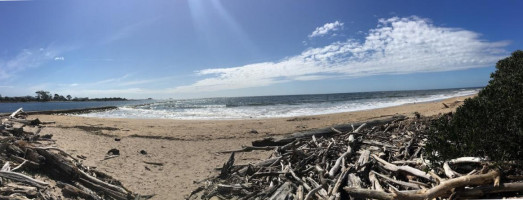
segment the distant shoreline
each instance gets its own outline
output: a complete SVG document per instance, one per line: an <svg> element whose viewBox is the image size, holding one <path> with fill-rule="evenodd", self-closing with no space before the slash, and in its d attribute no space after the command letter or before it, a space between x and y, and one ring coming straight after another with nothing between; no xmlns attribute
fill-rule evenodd
<svg viewBox="0 0 523 200"><path fill-rule="evenodd" d="M115 109L119 108L115 106L106 106L104 107L85 108L79 109L73 109L57 110L37 111L30 111L26 112L24 111L25 114L32 115L38 115L63 114L76 114L94 112L100 112ZM0 113L0 116L7 116L11 114L12 113Z"/></svg>
<svg viewBox="0 0 523 200"><path fill-rule="evenodd" d="M57 102L92 102L109 101L132 101L134 100L124 99L126 98L123 98L119 99L98 99L80 100L69 100L61 101L63 100L55 101L39 101L35 100L25 101L4 101L0 100L0 104L5 103L38 103Z"/></svg>
<svg viewBox="0 0 523 200"><path fill-rule="evenodd" d="M160 119L195 120L239 120L280 118L343 113L348 112L371 110L381 108L438 101L450 98L470 95L474 95L479 90L467 90L462 88L454 90L437 92L431 90L416 92L409 91L403 92L391 91L387 92L359 93L351 93L308 95L296 96L292 95L276 97L239 97L191 100L162 101L140 100L110 101L64 101L7 103L0 109L0 113L8 113L21 107L26 111L39 111L32 113L41 114L56 114L61 113L80 114L84 117L109 118ZM109 110L115 110L107 112L97 112Z"/></svg>

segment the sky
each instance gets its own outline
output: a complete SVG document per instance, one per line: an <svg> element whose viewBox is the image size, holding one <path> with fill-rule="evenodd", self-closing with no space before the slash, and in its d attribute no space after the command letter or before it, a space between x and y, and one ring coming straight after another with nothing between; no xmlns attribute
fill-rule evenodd
<svg viewBox="0 0 523 200"><path fill-rule="evenodd" d="M511 0L503 1L466 0L462 1L405 1L363 1L341 0L324 1L272 0L173 0L169 1L93 0L35 0L19 1L0 0L0 96L35 95L35 91L44 90L63 95L82 97L171 98L192 98L226 96L248 96L430 89L486 86L497 61L523 46L522 1Z"/></svg>

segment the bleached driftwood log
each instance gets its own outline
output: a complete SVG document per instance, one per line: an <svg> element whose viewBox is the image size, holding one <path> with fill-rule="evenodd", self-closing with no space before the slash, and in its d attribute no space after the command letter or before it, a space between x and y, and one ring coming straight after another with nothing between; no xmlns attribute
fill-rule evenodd
<svg viewBox="0 0 523 200"><path fill-rule="evenodd" d="M461 198L478 198L483 196L487 194L491 194L508 192L512 192L523 191L523 182L516 182L512 183L507 183L501 184L498 186L480 186L475 188L462 190L457 192L456 197Z"/></svg>
<svg viewBox="0 0 523 200"><path fill-rule="evenodd" d="M30 177L26 175L20 173L8 171L0 171L0 177L12 180L19 182L24 183L37 187L42 188L48 185L48 184L42 181L37 180Z"/></svg>
<svg viewBox="0 0 523 200"><path fill-rule="evenodd" d="M373 154L372 157L380 163L385 169L395 172L404 172L423 178L427 180L432 181L432 179L430 175L418 169L408 166L398 166L390 163L378 157L377 155Z"/></svg>
<svg viewBox="0 0 523 200"><path fill-rule="evenodd" d="M353 131L352 127L356 126L360 126L364 124L367 126L375 126L390 123L397 120L403 120L407 118L402 115L397 116L365 122L360 123L346 124L338 125L330 127L323 128L306 131L293 133L293 134L281 136L265 138L261 140L257 140L252 142L252 146L279 146L284 145L293 141L300 138L306 138L314 136L318 137L321 136L330 136L338 133L331 128L343 132Z"/></svg>
<svg viewBox="0 0 523 200"><path fill-rule="evenodd" d="M16 118L14 117L21 112L23 112L23 108L20 108L18 109L9 116L9 120L10 119Z"/></svg>
<svg viewBox="0 0 523 200"><path fill-rule="evenodd" d="M369 198L389 200L393 199L416 200L432 199L437 197L441 197L448 196L451 190L455 188L473 185L480 185L489 183L494 182L494 185L499 184L498 180L500 173L494 170L489 172L485 174L475 175L469 175L456 178L445 181L438 185L430 189L426 190L404 191L395 192L391 193L383 192L373 190L356 188L352 187L344 187L345 191L351 195L360 198Z"/></svg>

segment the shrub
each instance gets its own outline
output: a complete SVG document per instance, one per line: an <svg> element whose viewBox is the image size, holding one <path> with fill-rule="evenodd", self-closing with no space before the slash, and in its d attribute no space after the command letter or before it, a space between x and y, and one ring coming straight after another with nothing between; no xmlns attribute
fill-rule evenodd
<svg viewBox="0 0 523 200"><path fill-rule="evenodd" d="M523 144L523 51L514 51L511 56L497 62L495 72L491 74L491 79L486 87L481 90L476 97L465 100L464 104L458 108L454 114L447 114L433 121L429 131L429 138L427 146L427 152L430 160L438 162L462 156L470 156L487 157L494 161L515 160L522 160L523 154L520 145Z"/></svg>

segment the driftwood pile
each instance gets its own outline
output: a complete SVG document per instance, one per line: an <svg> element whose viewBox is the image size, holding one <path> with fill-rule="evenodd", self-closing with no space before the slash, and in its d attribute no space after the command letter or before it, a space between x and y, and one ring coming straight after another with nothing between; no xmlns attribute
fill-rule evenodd
<svg viewBox="0 0 523 200"><path fill-rule="evenodd" d="M285 136L254 141L252 146L220 153L231 153L229 160L220 169L219 176L202 181L202 185L192 192L188 199L295 199L299 200L320 199L432 199L436 198L453 199L512 196L523 197L523 179L521 161L495 165L486 159L471 157L457 158L444 163L442 167L430 165L430 161L424 159L424 147L427 141L426 134L431 118L417 116L413 120L402 116L352 125L344 125L293 134L289 136ZM246 152L255 150L273 150L270 159L254 164L234 165L234 152Z"/></svg>
<svg viewBox="0 0 523 200"><path fill-rule="evenodd" d="M54 142L51 135L41 135L40 132L46 123L53 123L51 122L42 122L38 119L32 120L27 120L24 115L23 110L20 108L9 116L1 117L0 132L0 161L3 166L0 172L1 181L0 184L0 199L67 199L71 198L76 199L115 199L119 200L130 199L138 199L142 198L123 187L121 183L110 176L101 172L91 169L82 165L81 159L74 157L60 149L53 146Z"/></svg>

